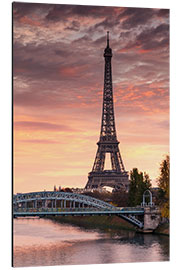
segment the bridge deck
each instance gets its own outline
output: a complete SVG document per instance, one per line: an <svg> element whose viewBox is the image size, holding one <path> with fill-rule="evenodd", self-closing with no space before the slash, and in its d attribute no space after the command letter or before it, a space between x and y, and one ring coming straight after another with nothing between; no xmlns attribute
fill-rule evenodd
<svg viewBox="0 0 180 270"><path fill-rule="evenodd" d="M28 211L28 208L27 211L14 211L13 214L14 217L37 216L51 216L49 215L58 216L79 216L98 215L122 215L129 214L138 215L142 215L144 214L144 210L143 209L131 210L123 210L125 209L119 210L86 210L72 211L65 210L61 211L52 210L46 211L41 210L39 211Z"/></svg>

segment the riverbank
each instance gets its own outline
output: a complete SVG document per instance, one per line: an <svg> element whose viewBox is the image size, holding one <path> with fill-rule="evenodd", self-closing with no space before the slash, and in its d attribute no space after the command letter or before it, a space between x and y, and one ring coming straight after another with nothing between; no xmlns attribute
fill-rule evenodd
<svg viewBox="0 0 180 270"><path fill-rule="evenodd" d="M78 226L86 229L90 229L111 230L121 230L136 231L136 228L128 222L117 216L88 216L84 217L80 216L63 216L65 217L59 216L55 216L57 217L51 216L53 217L47 217L49 218L56 221L61 223L65 223ZM169 224L165 223L167 224L162 224L156 229L154 233L156 234L160 234L169 236Z"/></svg>
<svg viewBox="0 0 180 270"><path fill-rule="evenodd" d="M108 229L115 230L124 230L135 231L135 227L129 223L119 217L115 216L88 216L84 217L80 216L67 216L63 217L57 216L55 217L48 217L51 219L61 223L67 223L73 225L74 225L88 229L97 229L104 230Z"/></svg>

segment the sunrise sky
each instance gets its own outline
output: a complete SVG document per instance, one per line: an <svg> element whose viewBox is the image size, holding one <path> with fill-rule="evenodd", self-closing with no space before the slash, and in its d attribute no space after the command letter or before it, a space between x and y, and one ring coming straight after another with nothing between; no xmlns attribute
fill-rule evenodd
<svg viewBox="0 0 180 270"><path fill-rule="evenodd" d="M65 187L84 187L87 181L87 174L91 171L94 161L100 132L104 73L104 64L103 51L106 45L106 32L110 30L110 45L113 51L112 65L115 114L117 136L120 143L120 149L126 170L130 170L136 166L140 171L147 172L155 185L155 180L159 174L159 164L169 151L169 11L165 9L131 8L42 4L31 4L13 3L13 23L14 43L13 48L14 82L14 192L23 192L43 190L52 190L54 185Z"/></svg>

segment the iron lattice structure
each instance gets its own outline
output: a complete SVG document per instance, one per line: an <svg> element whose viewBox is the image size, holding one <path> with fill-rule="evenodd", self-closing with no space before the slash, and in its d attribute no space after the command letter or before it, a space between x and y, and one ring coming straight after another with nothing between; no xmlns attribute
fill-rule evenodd
<svg viewBox="0 0 180 270"><path fill-rule="evenodd" d="M18 208L21 203L21 208L27 208L27 203L31 203L33 202L36 206L37 208L37 202L40 202L41 206L46 206L47 202L51 201L56 207L56 202L59 201L63 202L61 206L64 205L64 201L65 202L73 202L79 204L81 204L81 207L87 206L90 207L100 209L112 210L117 208L116 207L108 203L98 199L88 196L80 194L64 192L43 191L40 192L35 192L27 193L17 194L13 196L13 204L14 208ZM72 207L74 207L73 204Z"/></svg>
<svg viewBox="0 0 180 270"><path fill-rule="evenodd" d="M23 193L13 195L13 217L33 217L37 216L41 217L54 216L79 216L110 215L117 215L138 227L143 229L143 223L142 218L144 215L144 209L140 207L127 208L121 207L116 207L108 203L98 199L85 195L73 193L64 192L44 191L39 192ZM136 217L139 216L141 220Z"/></svg>
<svg viewBox="0 0 180 270"><path fill-rule="evenodd" d="M88 174L88 181L85 188L90 189L97 188L105 186L109 186L115 189L123 189L127 190L129 183L128 177L128 173L125 169L119 148L119 142L117 139L115 124L114 110L113 97L112 76L111 63L112 54L112 50L109 46L109 32L107 32L107 45L104 51L105 64L104 83L103 101L102 116L101 129L100 134L100 138L97 144L98 147L92 171ZM112 170L104 170L105 163L106 153L110 153L111 162Z"/></svg>

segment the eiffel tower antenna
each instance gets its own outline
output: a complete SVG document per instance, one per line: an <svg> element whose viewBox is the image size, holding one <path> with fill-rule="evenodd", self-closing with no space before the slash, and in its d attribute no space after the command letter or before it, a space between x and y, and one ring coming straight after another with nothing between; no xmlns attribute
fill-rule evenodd
<svg viewBox="0 0 180 270"><path fill-rule="evenodd" d="M109 31L107 31L107 48L109 48Z"/></svg>
<svg viewBox="0 0 180 270"><path fill-rule="evenodd" d="M88 175L88 181L85 188L90 189L97 188L105 186L109 186L115 189L119 189L128 190L129 182L128 177L128 173L125 169L119 148L119 142L117 139L115 124L114 108L113 99L112 75L111 66L112 50L109 46L109 30L107 33L107 46L104 51L105 65L104 86L103 97L102 120L101 124L100 137L97 143L98 147L94 163L92 170ZM106 153L110 153L111 160L112 170L104 170L105 159L106 157Z"/></svg>

